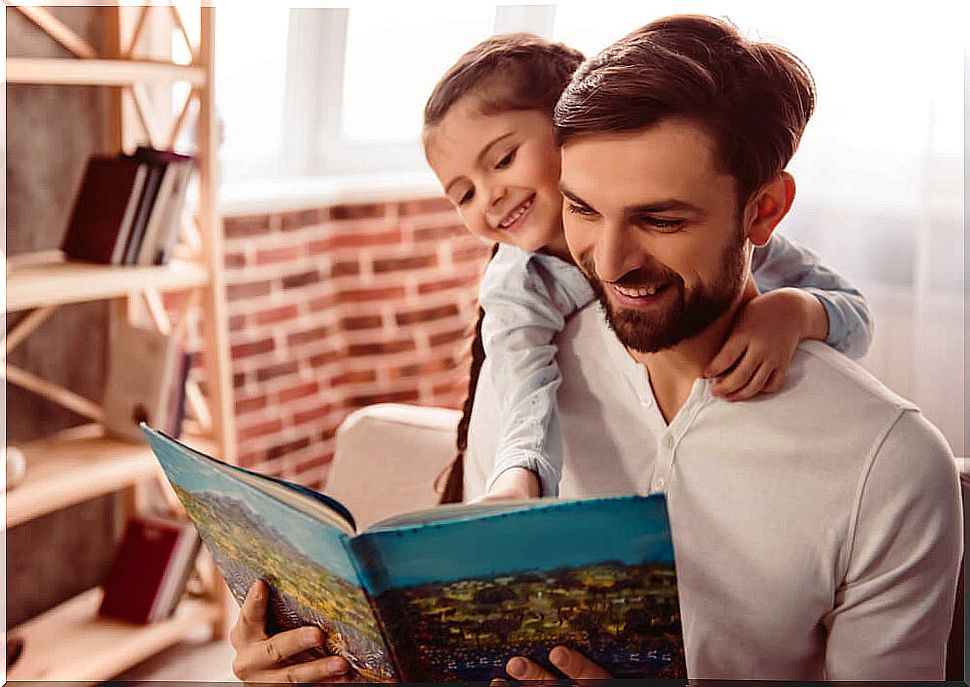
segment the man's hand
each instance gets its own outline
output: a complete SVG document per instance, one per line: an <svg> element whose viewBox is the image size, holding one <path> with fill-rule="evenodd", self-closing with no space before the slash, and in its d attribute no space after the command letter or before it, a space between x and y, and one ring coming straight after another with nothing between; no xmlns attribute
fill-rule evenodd
<svg viewBox="0 0 970 687"><path fill-rule="evenodd" d="M751 300L741 311L725 343L709 364L704 376L719 378L710 391L714 396L723 396L730 401L746 400L760 393L773 393L780 389L795 350L800 341L807 338L826 339L828 323L824 308L815 296L809 292L791 288L782 288L765 293Z"/></svg>
<svg viewBox="0 0 970 687"><path fill-rule="evenodd" d="M613 676L581 654L571 649L558 645L549 652L549 661L565 675L572 679L609 679ZM517 680L557 680L559 676L554 676L537 664L523 657L514 657L506 664L506 670L509 676Z"/></svg>
<svg viewBox="0 0 970 687"><path fill-rule="evenodd" d="M302 627L268 637L265 630L268 590L265 582L257 581L252 585L241 608L238 620L230 632L229 640L236 653L232 666L234 674L243 682L300 683L335 682L353 682L349 665L345 659L337 656L331 656L300 662L298 655L309 649L322 646L323 638L321 630L316 627Z"/></svg>
<svg viewBox="0 0 970 687"><path fill-rule="evenodd" d="M516 467L507 469L499 475L488 492L469 502L476 504L509 501L537 498L540 494L540 486L538 476L530 470Z"/></svg>

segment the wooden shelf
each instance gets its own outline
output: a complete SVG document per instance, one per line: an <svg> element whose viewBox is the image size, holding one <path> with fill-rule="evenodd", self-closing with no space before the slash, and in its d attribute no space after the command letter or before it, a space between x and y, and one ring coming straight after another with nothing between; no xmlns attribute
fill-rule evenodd
<svg viewBox="0 0 970 687"><path fill-rule="evenodd" d="M44 251L35 253L10 257L7 264L7 312L14 312L31 308L114 298L136 293L147 288L170 290L200 287L208 283L209 275L203 264L175 260L164 266L112 266L66 261L61 251Z"/></svg>
<svg viewBox="0 0 970 687"><path fill-rule="evenodd" d="M52 681L69 681L72 685L106 681L135 664L179 641L191 628L214 623L223 611L216 603L184 598L171 620L147 625L139 625L98 617L97 612L102 595L101 588L93 588L9 631L8 635L24 639L24 648L19 661L6 673L9 681L33 680Z"/></svg>
<svg viewBox="0 0 970 687"><path fill-rule="evenodd" d="M161 83L184 81L196 86L204 86L206 81L206 70L202 67L161 62L111 59L43 58L6 58L6 79L8 83L124 86L139 83Z"/></svg>
<svg viewBox="0 0 970 687"><path fill-rule="evenodd" d="M160 474L160 467L147 444L131 443L105 437L100 425L84 425L21 447L26 459L26 476L23 482L6 493L6 529L43 515L135 484ZM200 437L188 437L186 442L206 452L214 450L211 441Z"/></svg>

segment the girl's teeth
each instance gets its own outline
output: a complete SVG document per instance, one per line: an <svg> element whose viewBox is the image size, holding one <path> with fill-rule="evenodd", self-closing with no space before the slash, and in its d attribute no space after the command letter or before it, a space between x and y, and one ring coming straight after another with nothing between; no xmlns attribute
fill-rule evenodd
<svg viewBox="0 0 970 687"><path fill-rule="evenodd" d="M532 199L530 199L517 208L511 216L500 224L501 228L506 228L512 224L528 210L532 203Z"/></svg>

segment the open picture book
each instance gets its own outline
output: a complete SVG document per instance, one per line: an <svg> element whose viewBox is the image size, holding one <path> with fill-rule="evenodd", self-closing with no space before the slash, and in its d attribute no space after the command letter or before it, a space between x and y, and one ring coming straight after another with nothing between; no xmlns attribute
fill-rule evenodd
<svg viewBox="0 0 970 687"><path fill-rule="evenodd" d="M496 504L439 506L393 517L357 533L351 512L324 494L214 459L142 424L145 436L239 604L254 581L262 578L270 587L269 634L305 625L320 626L326 639L318 653L344 656L362 682L476 681L505 676L504 664L514 655L526 656L551 669L547 659L550 648L562 644L577 649L618 677L685 678L686 672L673 552L665 497L661 494L570 500L544 499Z"/></svg>

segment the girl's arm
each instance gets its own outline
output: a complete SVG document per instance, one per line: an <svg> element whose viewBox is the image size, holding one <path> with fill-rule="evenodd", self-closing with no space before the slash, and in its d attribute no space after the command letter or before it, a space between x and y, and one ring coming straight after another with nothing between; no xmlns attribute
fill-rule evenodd
<svg viewBox="0 0 970 687"><path fill-rule="evenodd" d="M518 493L514 485L523 485L503 474L513 468L523 468L538 476L541 496L557 495L563 460L556 395L562 377L555 359L557 351L554 338L562 330L566 318L593 298L591 288L576 267L554 257L531 253L503 244L485 270L478 298L485 312L482 328L483 342L493 375L493 384L503 403L499 446L493 470L486 485L486 493L497 486L523 498L529 496L526 492Z"/></svg>
<svg viewBox="0 0 970 687"><path fill-rule="evenodd" d="M785 287L795 287L813 295L822 305L828 321L827 333L820 338L827 344L853 358L860 358L868 351L872 337L872 316L865 297L847 279L821 263L817 254L790 241L778 233L774 233L768 243L754 250L751 264L753 275L762 293Z"/></svg>
<svg viewBox="0 0 970 687"><path fill-rule="evenodd" d="M759 393L772 393L780 389L792 357L799 342L806 339L818 339L852 357L861 357L868 349L871 340L872 318L864 296L844 278L820 263L816 254L790 242L778 234L774 234L765 246L755 249L752 259L752 272L761 293L741 310L726 341L706 370L706 376L719 378L711 389L712 394L734 401L748 399Z"/></svg>

